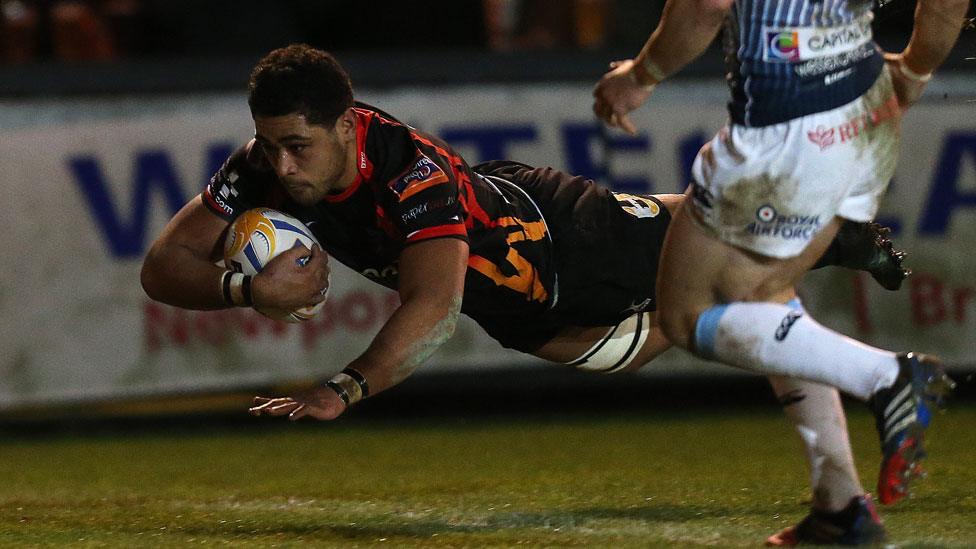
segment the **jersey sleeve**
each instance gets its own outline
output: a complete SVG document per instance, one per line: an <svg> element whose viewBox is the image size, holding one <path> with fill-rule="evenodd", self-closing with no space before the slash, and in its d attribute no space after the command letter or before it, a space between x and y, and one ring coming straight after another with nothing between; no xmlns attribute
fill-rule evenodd
<svg viewBox="0 0 976 549"><path fill-rule="evenodd" d="M460 198L459 186L454 172L441 166L421 151L407 169L391 184L396 198L396 217L406 236L406 245L435 238L456 238L468 241L463 207Z"/></svg>
<svg viewBox="0 0 976 549"><path fill-rule="evenodd" d="M206 207L224 220L231 221L248 209L265 205L266 199L271 193L273 185L273 174L261 169L253 161L248 159L249 148L245 146L235 151L212 177L201 194Z"/></svg>

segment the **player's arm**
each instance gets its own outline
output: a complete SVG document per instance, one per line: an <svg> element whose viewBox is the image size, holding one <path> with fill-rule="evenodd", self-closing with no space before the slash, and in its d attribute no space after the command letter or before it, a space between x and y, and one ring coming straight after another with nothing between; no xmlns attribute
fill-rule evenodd
<svg viewBox="0 0 976 549"><path fill-rule="evenodd" d="M328 385L316 387L287 397L274 398L256 397L251 412L255 415L289 415L289 419L298 419L307 415L319 419L333 419L343 412L347 405L339 393L346 392L346 399L355 400L366 386L369 396L394 386L407 377L453 334L460 311L468 256L468 242L454 238L440 238L411 244L400 255L398 284L401 304L373 340L365 352L348 365L349 374L340 374Z"/></svg>
<svg viewBox="0 0 976 549"><path fill-rule="evenodd" d="M594 113L611 127L619 127L632 134L636 134L636 128L627 115L647 100L656 84L680 70L703 53L712 41L721 27L734 0L669 0L665 5L661 20L636 58L612 63L611 70L602 77L594 91Z"/></svg>
<svg viewBox="0 0 976 549"><path fill-rule="evenodd" d="M934 71L943 63L956 42L965 22L965 17L969 4L969 0L919 0L915 11L913 32L907 47L899 54L887 54L886 58L892 73L896 93L902 107L906 107L917 101Z"/></svg>
<svg viewBox="0 0 976 549"><path fill-rule="evenodd" d="M215 264L220 255L220 245L224 233L229 223L209 211L203 203L202 198L198 195L184 206L170 221L151 247L144 260L141 273L142 286L149 297L160 302L187 309L218 309L227 307L221 287L221 279L225 270Z"/></svg>

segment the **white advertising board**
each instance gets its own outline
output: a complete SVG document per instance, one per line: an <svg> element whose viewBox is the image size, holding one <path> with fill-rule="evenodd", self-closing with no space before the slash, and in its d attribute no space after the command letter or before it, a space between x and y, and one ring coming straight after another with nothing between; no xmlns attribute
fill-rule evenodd
<svg viewBox="0 0 976 549"><path fill-rule="evenodd" d="M225 389L306 379L336 372L363 349L396 305L396 295L343 268L335 268L329 306L319 318L302 325L276 324L246 309L210 313L183 311L150 301L139 287L140 259L170 216L202 187L225 157L254 132L242 97L222 96L0 104L0 189L5 197L4 267L0 276L0 408ZM898 245L908 249L915 274L900 293L884 292L866 277L836 268L813 273L801 288L809 309L824 323L873 344L899 350L916 349L940 353L951 365L969 367L976 359L976 104L934 99L917 106L906 117L902 161L879 218L896 228ZM578 85L504 86L431 90L361 91L360 98L448 140L471 163L501 157L588 175L621 191L649 193L679 192L685 185L688 166L699 146L725 121L725 91L718 85L681 84L665 87L633 118L642 131L637 137L603 131L591 116L589 88ZM534 360L501 348L467 321L421 372L539 364ZM682 352L671 352L660 360L659 372L694 371L702 365Z"/></svg>

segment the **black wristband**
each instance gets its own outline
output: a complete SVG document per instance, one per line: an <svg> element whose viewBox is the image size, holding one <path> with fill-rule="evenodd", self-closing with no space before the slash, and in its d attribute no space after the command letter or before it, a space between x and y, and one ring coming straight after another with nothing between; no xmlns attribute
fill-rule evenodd
<svg viewBox="0 0 976 549"><path fill-rule="evenodd" d="M225 304L230 305L235 305L232 298L231 289L231 277L234 272L228 270L223 273L221 280L221 285L223 297Z"/></svg>
<svg viewBox="0 0 976 549"><path fill-rule="evenodd" d="M242 281L241 286L242 294L245 306L253 306L252 283L252 279L253 277L249 275L245 275Z"/></svg>
<svg viewBox="0 0 976 549"><path fill-rule="evenodd" d="M330 380L325 384L330 388L335 391L345 404L349 405L349 396L345 389L335 382Z"/></svg>
<svg viewBox="0 0 976 549"><path fill-rule="evenodd" d="M343 369L341 373L345 373L355 380L360 387L362 392L362 398L365 398L369 396L369 385L367 379L358 371L352 368L346 367L348 368Z"/></svg>

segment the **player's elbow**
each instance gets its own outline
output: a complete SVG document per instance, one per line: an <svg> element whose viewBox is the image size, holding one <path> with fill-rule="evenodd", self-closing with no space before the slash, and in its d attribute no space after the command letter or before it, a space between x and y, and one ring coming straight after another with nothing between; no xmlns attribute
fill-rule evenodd
<svg viewBox="0 0 976 549"><path fill-rule="evenodd" d="M165 284L163 275L164 271L161 267L162 265L157 248L153 247L145 257L142 266L140 276L140 281L143 289L147 296L156 301L163 301L163 295Z"/></svg>

